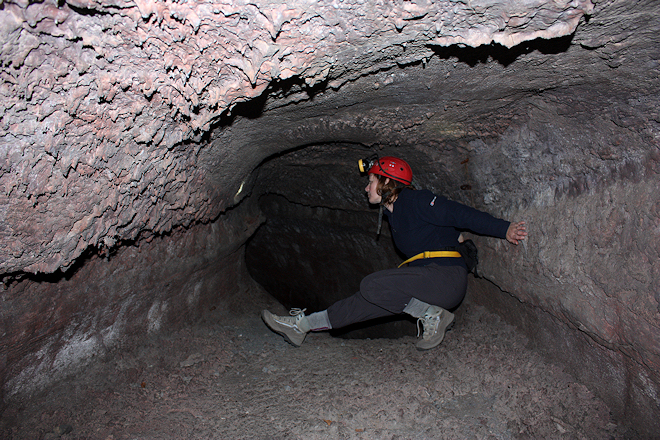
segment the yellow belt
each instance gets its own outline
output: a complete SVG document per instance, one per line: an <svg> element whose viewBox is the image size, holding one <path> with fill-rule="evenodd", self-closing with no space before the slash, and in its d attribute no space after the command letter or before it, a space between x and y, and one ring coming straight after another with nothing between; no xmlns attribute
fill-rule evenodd
<svg viewBox="0 0 660 440"><path fill-rule="evenodd" d="M443 257L460 258L461 254L457 251L425 251L410 258L402 263L398 266L399 268L404 265L416 260L424 258L436 258Z"/></svg>

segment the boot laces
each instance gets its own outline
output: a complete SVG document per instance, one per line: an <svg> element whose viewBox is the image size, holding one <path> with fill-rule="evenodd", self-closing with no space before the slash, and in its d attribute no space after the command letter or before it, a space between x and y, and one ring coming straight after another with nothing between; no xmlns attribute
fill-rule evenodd
<svg viewBox="0 0 660 440"><path fill-rule="evenodd" d="M305 317L305 314L306 308L300 309L302 308L293 308L289 311L290 317L282 317L282 320L288 322L292 325L296 326L297 327L300 320Z"/></svg>
<svg viewBox="0 0 660 440"><path fill-rule="evenodd" d="M432 336L437 332L437 328L440 321L441 313L434 314L431 315L427 314L422 317L418 318L417 323L417 338L420 334L420 323L423 330L422 338L426 339Z"/></svg>
<svg viewBox="0 0 660 440"><path fill-rule="evenodd" d="M290 315L297 318L301 318L304 317L304 313L306 310L306 308L301 309L299 308L292 308L289 312Z"/></svg>

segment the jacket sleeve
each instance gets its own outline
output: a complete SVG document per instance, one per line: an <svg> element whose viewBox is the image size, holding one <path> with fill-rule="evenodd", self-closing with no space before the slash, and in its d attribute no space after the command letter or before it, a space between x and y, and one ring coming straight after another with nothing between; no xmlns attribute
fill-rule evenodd
<svg viewBox="0 0 660 440"><path fill-rule="evenodd" d="M421 219L429 223L439 226L449 226L458 229L468 230L481 235L486 235L505 239L510 222L495 217L487 213L448 199L442 196L437 196L430 192L419 192L414 208Z"/></svg>

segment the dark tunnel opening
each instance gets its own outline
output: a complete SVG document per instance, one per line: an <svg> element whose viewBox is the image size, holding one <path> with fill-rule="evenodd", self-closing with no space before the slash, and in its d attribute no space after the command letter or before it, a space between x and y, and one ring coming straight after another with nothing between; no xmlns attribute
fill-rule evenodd
<svg viewBox="0 0 660 440"><path fill-rule="evenodd" d="M258 197L258 205L266 220L246 244L246 263L250 276L287 308L305 308L310 312L324 310L333 303L356 292L363 277L378 270L394 267L402 261L401 256L394 246L390 232L385 226L380 235L376 234L378 208L369 204L364 192L367 178L358 171L357 160L373 150L358 144L342 143L330 143L302 148L273 158L261 165L252 195ZM331 331L332 335L352 338L392 338L414 334L414 321L404 316L379 319Z"/></svg>
<svg viewBox="0 0 660 440"><path fill-rule="evenodd" d="M395 247L386 221L381 233L377 236L378 208L369 204L364 189L368 178L358 170L357 160L375 153L381 156L392 154L404 155L415 169L415 186L420 189L429 182L429 174L442 177L443 185L430 188L461 202L475 207L475 201L483 198L472 185L468 169L469 155L459 142L445 146L445 162L430 157L426 151L408 147L395 148L379 146L369 147L360 143L328 142L299 148L275 156L263 162L257 169L251 197L255 199L266 220L246 244L246 264L251 277L287 308L305 308L310 312L323 310L335 302L358 292L361 279L376 271L397 267L405 258ZM415 319L402 315L357 324L331 332L337 336L364 338L393 337L416 334Z"/></svg>

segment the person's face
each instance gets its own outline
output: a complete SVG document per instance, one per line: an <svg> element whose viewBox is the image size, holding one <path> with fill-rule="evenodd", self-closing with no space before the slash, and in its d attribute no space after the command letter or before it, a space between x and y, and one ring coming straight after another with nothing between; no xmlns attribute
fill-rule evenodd
<svg viewBox="0 0 660 440"><path fill-rule="evenodd" d="M366 193L367 192L369 203L374 204L379 204L382 199L381 195L377 193L377 186L378 180L376 174L369 174L369 182L365 189Z"/></svg>

